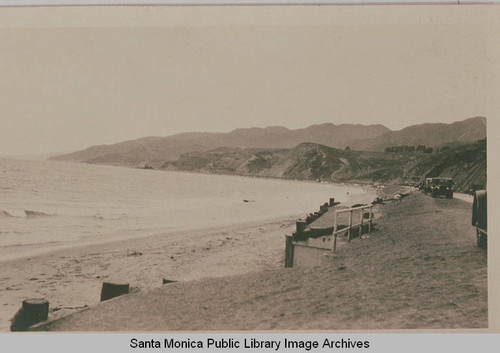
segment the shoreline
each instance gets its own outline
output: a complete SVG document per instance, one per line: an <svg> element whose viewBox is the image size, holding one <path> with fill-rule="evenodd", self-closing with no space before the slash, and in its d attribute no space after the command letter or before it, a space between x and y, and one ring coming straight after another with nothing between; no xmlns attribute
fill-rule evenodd
<svg viewBox="0 0 500 353"><path fill-rule="evenodd" d="M73 245L61 249L54 249L15 258L0 261L7 275L2 276L4 301L0 311L0 331L8 331L11 319L19 307L22 300L31 297L46 297L50 304L50 318L53 319L68 315L87 306L99 303L100 288L103 281L118 281L130 283L132 293L161 287L163 278L181 282L238 275L265 270L282 268L284 261L284 236L293 233L296 220L306 215L301 213L282 217L274 217L266 220L241 222L229 225L174 231L146 236L112 239L97 243ZM350 194L349 201L341 204L346 205L358 203L360 199L374 200L374 193Z"/></svg>
<svg viewBox="0 0 500 353"><path fill-rule="evenodd" d="M16 245L7 246L10 248L31 246L36 248L30 253L15 255L11 255L10 257L0 258L0 264L4 265L10 263L28 259L33 259L55 255L62 253L75 251L76 252L82 252L87 249L111 246L118 244L129 243L131 244L140 240L154 240L151 238L162 238L170 236L172 240L180 236L198 236L202 233L213 233L233 228L249 228L260 224L264 224L282 221L291 218L295 219L303 216L301 214L282 217L275 217L262 220L239 222L226 225L217 225L206 227L185 228L166 231L155 232L151 234L139 235L119 235L99 240L91 239L77 243L64 244L54 247L43 247L44 243L40 244ZM126 233L139 233L139 231L131 231Z"/></svg>
<svg viewBox="0 0 500 353"><path fill-rule="evenodd" d="M83 209L83 213L74 214L65 212L53 207L47 211L43 204L36 206L26 205L12 201L3 208L11 215L23 209L32 209L58 217L51 219L45 218L39 229L34 228L33 224L43 220L30 221L29 226L36 230L29 230L36 236L17 236L27 224L21 224L23 218L15 217L11 219L12 229L8 228L3 242L4 246L0 247L0 263L21 258L33 257L77 247L159 235L180 232L231 226L237 224L243 225L248 222L265 221L277 217L285 217L313 212L317 205L315 200L319 203L323 198L334 197L339 201L345 202L349 193L356 194L370 192L374 194L374 190L357 184L320 183L310 180L297 180L221 174L213 174L182 171L173 171L174 174L189 175L202 175L215 178L224 177L252 180L258 179L273 182L287 182L292 184L285 184L279 187L279 203L270 198L254 192L261 187L257 184L248 195L244 192L232 193L241 195L225 195L219 199L214 199L217 203L215 208L208 202L209 209L202 204L192 207L185 202L179 207L166 204L163 212L168 212L167 220L157 221L153 218L146 219L147 223L143 226L139 217L129 224L115 228L116 215L105 216L104 221L94 224L91 232L82 232L78 229L74 232L66 227L72 227L83 229L87 223L75 219L80 216L95 217L101 213L94 214L88 209ZM307 193L302 192L300 184L319 185L312 189L314 197L307 202ZM92 164L52 161L58 164L87 166ZM118 168L134 172L141 169L118 166ZM141 206L143 211L149 206L143 199ZM109 165L97 165L96 167L115 168ZM52 223L59 228L54 233ZM181 222L174 218L178 213ZM45 161L32 161L36 163L45 163ZM145 176L149 176L150 171L146 171ZM258 203L253 204L253 196ZM220 212L212 210L221 208ZM332 190L326 190L331 186Z"/></svg>
<svg viewBox="0 0 500 353"><path fill-rule="evenodd" d="M141 229L121 229L119 234L109 231L103 234L97 234L77 239L69 240L47 238L38 243L30 240L23 243L17 241L7 245L0 247L0 264L18 259L41 256L59 251L65 251L72 248L104 244L154 236L175 234L179 232L196 231L207 229L212 230L218 228L249 224L256 222L266 222L275 218L282 218L291 215L300 217L301 213L296 211L300 208L295 206L295 210L287 210L293 212L277 212L269 218L269 214L253 214L249 217L243 216L236 220L225 217L221 217L212 221L206 219L204 223L199 222L193 226L187 223L171 226L161 225L157 227ZM312 180L301 180L226 174L217 174L181 171L157 170L182 174L203 175L217 177L232 177L248 179L257 179L282 182L316 184L329 185L343 189L344 194L329 195L325 192L325 202L331 196L339 197L344 204L349 204L349 192L353 195L364 194L375 194L377 189L373 185L325 182L319 182ZM292 195L290 201L300 205L303 210L304 215L316 210L301 206L300 199L294 199ZM139 168L135 168L122 166L102 165L97 166L124 168L128 170L142 170ZM54 163L66 164L89 165L93 164L78 163L62 161L48 161ZM243 201L248 202L245 197L241 196ZM39 163L47 161L33 161Z"/></svg>

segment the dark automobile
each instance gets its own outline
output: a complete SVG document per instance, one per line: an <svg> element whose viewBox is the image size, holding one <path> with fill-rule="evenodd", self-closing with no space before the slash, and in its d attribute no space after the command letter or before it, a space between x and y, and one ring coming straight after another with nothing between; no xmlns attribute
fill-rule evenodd
<svg viewBox="0 0 500 353"><path fill-rule="evenodd" d="M425 181L424 192L430 194L434 197L440 196L445 196L448 198L453 198L453 191L452 187L453 183L453 178L426 178Z"/></svg>
<svg viewBox="0 0 500 353"><path fill-rule="evenodd" d="M476 227L476 236L477 246L483 248L487 248L487 192L484 190L480 190L475 193L473 202L472 213L472 225Z"/></svg>

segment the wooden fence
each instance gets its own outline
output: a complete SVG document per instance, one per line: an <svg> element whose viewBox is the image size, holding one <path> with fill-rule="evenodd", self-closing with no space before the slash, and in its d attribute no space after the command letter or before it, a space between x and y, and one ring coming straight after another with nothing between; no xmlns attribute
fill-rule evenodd
<svg viewBox="0 0 500 353"><path fill-rule="evenodd" d="M352 229L357 228L359 229L358 235L361 236L364 224L368 226L368 233L372 232L371 231L373 218L372 205L363 206L352 208L336 210L335 213L334 229L333 234L334 238L332 250L334 253L336 250L337 236L338 234L347 232L348 238L348 242L351 242L351 237ZM339 223L338 225L339 214L349 212L349 219L347 228L338 229ZM359 210L359 223L353 224L353 213ZM368 218L366 222L364 222L365 213L363 211L369 208Z"/></svg>
<svg viewBox="0 0 500 353"><path fill-rule="evenodd" d="M291 236L286 236L285 251L285 267L294 267L294 264L315 264L324 257L335 252L337 248L337 239L338 235L347 233L347 241L350 242L355 232L360 238L364 230L371 233L373 218L373 205L365 205L365 206L343 209L333 210L334 216L333 227L328 227L324 228L318 227L306 227L312 222L297 221L296 227L296 232ZM328 204L326 210L322 209L321 215L316 216L313 221L322 216L322 214L328 212ZM330 208L334 204L330 202Z"/></svg>

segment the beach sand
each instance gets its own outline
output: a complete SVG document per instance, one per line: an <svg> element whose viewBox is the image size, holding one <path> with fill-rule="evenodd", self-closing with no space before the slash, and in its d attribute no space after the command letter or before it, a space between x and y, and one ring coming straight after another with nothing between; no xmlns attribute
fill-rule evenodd
<svg viewBox="0 0 500 353"><path fill-rule="evenodd" d="M179 281L186 281L210 277L218 277L244 273L282 266L284 259L283 247L285 234L292 234L297 216L204 230L197 230L160 235L105 244L101 244L62 250L40 256L9 261L2 263L2 273L10 275L2 275L0 279L2 300L0 330L9 331L10 319L19 308L23 299L42 296L50 301L50 318L63 316L99 302L102 281L115 281L129 283L133 292L161 287L163 279Z"/></svg>
<svg viewBox="0 0 500 353"><path fill-rule="evenodd" d="M231 226L176 232L120 241L82 246L57 250L47 254L37 255L37 249L32 250L35 255L2 262L2 269L0 293L3 299L0 309L0 330L9 331L10 320L20 307L22 299L43 297L50 301L49 317L52 319L67 315L99 302L102 281L130 283L132 293L161 287L163 279L183 282L207 278L231 276L270 269L276 269L284 267L284 236L292 234L295 229L295 221L299 218L305 218L305 213L262 221L236 224ZM370 202L374 197L373 193L350 195L350 199L343 206L361 202Z"/></svg>
<svg viewBox="0 0 500 353"><path fill-rule="evenodd" d="M3 274L0 278L2 285L0 289L3 300L0 309L0 330L9 331L10 320L20 307L22 300L29 298L43 297L50 301L49 317L53 319L67 315L99 302L101 286L103 281L130 283L132 293L161 287L164 279L182 282L210 278L237 275L269 269L276 269L284 267L284 235L290 235L295 229L295 221L299 218L305 218L305 213L262 221L236 224L228 227L219 227L170 233L93 245L79 246L54 251L47 254L30 256L2 262ZM373 193L352 194L343 206L361 202L370 203L374 197ZM35 248L32 254L38 254Z"/></svg>
<svg viewBox="0 0 500 353"><path fill-rule="evenodd" d="M88 308L65 318L40 325L38 330L81 331L137 331L290 330L417 329L475 329L488 327L488 304L486 251L477 247L469 218L471 205L461 200L435 199L420 193L415 193L401 200L376 205L374 212L377 216L374 232L342 246L325 266L288 268L273 268L274 262L265 266L266 270L233 276L202 279L165 285L158 288L116 298ZM254 253L252 258L257 259L256 251L268 251L256 245L257 249L244 248L243 253ZM282 249L283 240L277 231L276 241ZM282 252L277 250L278 258Z"/></svg>

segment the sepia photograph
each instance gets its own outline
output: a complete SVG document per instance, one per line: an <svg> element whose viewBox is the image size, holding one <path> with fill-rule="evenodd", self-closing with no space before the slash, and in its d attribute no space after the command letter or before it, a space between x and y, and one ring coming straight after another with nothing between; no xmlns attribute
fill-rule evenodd
<svg viewBox="0 0 500 353"><path fill-rule="evenodd" d="M500 11L494 6L386 6L153 6L0 8L0 332L170 332L400 330L463 330L480 333L492 328L493 287L488 278L488 251L493 258L488 236L487 189L494 188L486 155L498 129Z"/></svg>

